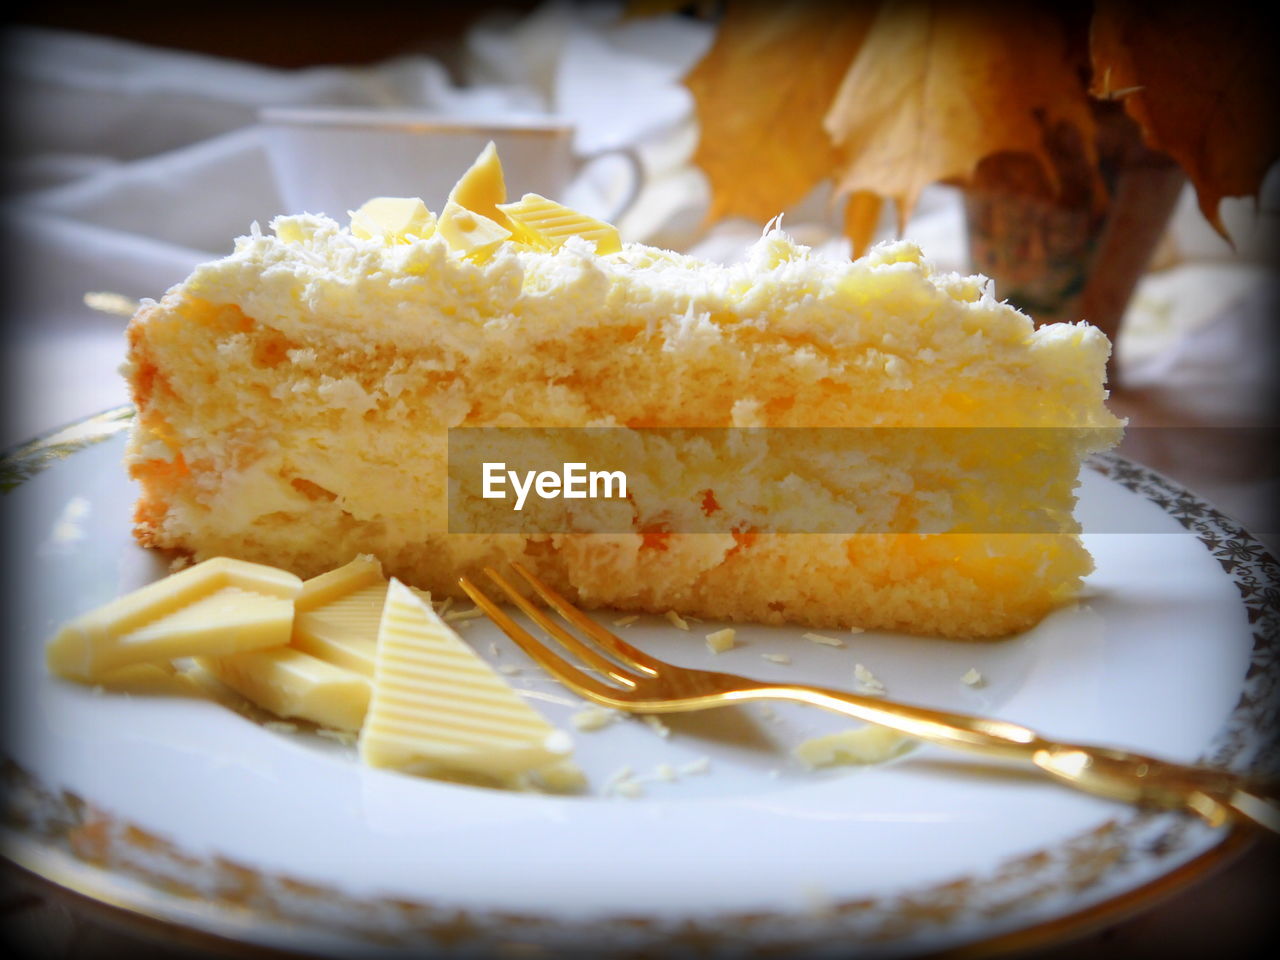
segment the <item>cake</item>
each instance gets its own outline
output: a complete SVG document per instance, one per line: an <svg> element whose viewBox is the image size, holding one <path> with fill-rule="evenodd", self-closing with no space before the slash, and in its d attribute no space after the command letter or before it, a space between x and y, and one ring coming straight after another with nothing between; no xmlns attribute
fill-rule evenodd
<svg viewBox="0 0 1280 960"><path fill-rule="evenodd" d="M987 279L936 271L910 241L887 242L854 262L819 256L772 227L739 263L725 266L619 239L612 228L532 194L508 204L501 168L491 147L462 178L438 217L415 198L381 198L353 213L348 226L318 215L283 216L237 240L233 254L201 266L157 301L145 301L129 325L126 375L137 411L127 452L127 468L140 487L134 524L139 542L203 558L227 555L313 576L365 553L378 557L387 573L438 598L461 595L456 580L516 559L581 606L821 628L885 629L953 637L997 637L1024 630L1075 595L1091 564L1071 512L1082 458L1114 442L1119 423L1104 406L1108 339L1088 323L1042 325L997 299ZM790 505L816 496L875 520L818 533L745 521L706 531L656 521L627 500L604 532L540 530L449 533L448 431L462 427L769 428L869 428L888 442L862 469L821 477L782 475ZM1041 448L1034 459L1010 455L1006 472L973 480L986 456L967 443L938 444L939 436L999 437L990 428L1033 428ZM728 466L701 489L704 513L747 479ZM965 502L982 504L987 521L965 519ZM804 441L789 454L802 470Z"/></svg>

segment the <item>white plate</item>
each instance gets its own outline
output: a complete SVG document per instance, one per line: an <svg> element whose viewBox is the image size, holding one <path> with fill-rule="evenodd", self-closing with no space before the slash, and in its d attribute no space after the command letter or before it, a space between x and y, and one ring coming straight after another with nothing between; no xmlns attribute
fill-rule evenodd
<svg viewBox="0 0 1280 960"><path fill-rule="evenodd" d="M133 911L256 943L332 953L422 945L481 956L513 943L567 949L710 947L729 956L763 948L901 953L954 946L1036 928L1063 930L1174 874L1198 870L1228 847L1224 834L1181 815L1143 813L1016 772L996 772L974 759L925 746L881 767L809 773L788 756L795 742L846 723L819 710L755 705L670 718L667 738L635 717L574 738L592 787L585 797L556 797L451 785L360 767L351 748L308 733L273 730L208 700L106 693L52 679L43 668L42 645L60 622L162 574L163 562L130 540L131 488L119 466L128 411L114 411L29 445L6 459L4 503L12 596L4 688L8 790L7 855L53 880ZM796 628L739 627L740 648L713 658L700 639L716 625L694 623L688 635L653 617L625 629L627 638L670 659L750 674L852 687L855 662L871 668L895 699L1010 719L1063 739L1106 743L1184 761L1210 761L1240 770L1274 762L1278 608L1275 564L1256 542L1198 499L1146 470L1113 457L1085 473L1080 502L1087 529L1153 531L1085 534L1098 566L1081 601L1011 641L969 644L882 634L843 634L845 649L809 643ZM490 660L522 667L512 682L562 727L582 702L539 673L488 621L474 621L464 635ZM710 757L709 771L647 781L639 799L610 794L607 782L624 765L644 778L664 762L678 768ZM989 682L973 689L959 679L972 666ZM790 654L790 666L762 659L770 651Z"/></svg>

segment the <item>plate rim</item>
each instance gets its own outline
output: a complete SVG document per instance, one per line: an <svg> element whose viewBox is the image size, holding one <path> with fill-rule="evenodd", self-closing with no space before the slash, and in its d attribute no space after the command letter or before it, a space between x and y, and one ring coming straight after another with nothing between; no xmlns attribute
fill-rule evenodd
<svg viewBox="0 0 1280 960"><path fill-rule="evenodd" d="M190 855L173 842L109 815L69 792L53 794L7 756L0 756L7 799L17 795L35 809L20 810L6 803L1 855L41 880L112 909L185 932L193 929L210 937L277 951L283 948L254 937L228 936L216 927L233 913L242 915L229 927L245 933L244 912L249 911L258 931L295 926L299 918L251 904L247 896L202 897L203 924L174 917L182 912L164 900L182 887L170 877L123 863L108 867L120 838L191 868L231 871L244 887L247 873L264 880L255 868ZM1088 464L1102 475L1157 505L1197 537L1239 589L1253 639L1249 669L1242 681L1240 697L1199 761L1240 768L1243 748L1241 729L1258 741L1275 732L1278 720L1247 695L1250 682L1274 692L1280 684L1280 599L1275 588L1278 566L1265 545L1210 503L1158 472L1111 452L1093 456ZM1149 879L1069 913L1053 915L980 938L944 946L936 956L984 956L1069 940L1147 909L1246 851L1256 838L1246 827L1215 832L1192 831L1193 822L1176 814L1135 811L1054 843L1061 850L1076 845L1077 867L1092 872L1086 887L1101 882L1127 841L1142 833L1151 849L1165 848L1161 856L1193 848L1187 859ZM432 907L429 901L395 901L397 908L420 908L408 946L428 934L438 947L474 944L478 935L508 932L502 939L529 940L530 930L548 932L548 924L572 932L571 943L623 923L634 934L646 934L645 946L736 942L731 930L741 930L743 914L721 910L711 923L682 922L677 930L667 930L658 918L614 915L572 924L553 918ZM52 430L0 454L0 489L6 494L54 463L128 430L135 414L132 405L121 405ZM814 946L838 937L849 944L849 930L808 914L804 941L791 946ZM275 878L308 895L368 904L383 898L353 897L280 875ZM1051 851L1044 848L997 863L996 871L1022 868ZM762 932L764 921L796 921L796 912L756 913L746 925ZM132 886L112 891L108 881L131 869ZM1248 767L1276 760L1262 751L1255 752ZM884 945L911 943L909 931ZM947 911L931 920L945 932ZM859 904L835 903L837 915ZM759 949L778 942L747 940ZM1250 705L1257 709L1249 724Z"/></svg>

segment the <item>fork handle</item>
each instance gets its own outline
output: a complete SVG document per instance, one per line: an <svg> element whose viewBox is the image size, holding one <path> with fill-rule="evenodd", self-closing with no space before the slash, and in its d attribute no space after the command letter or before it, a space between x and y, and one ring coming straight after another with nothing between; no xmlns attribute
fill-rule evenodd
<svg viewBox="0 0 1280 960"><path fill-rule="evenodd" d="M1275 800L1280 793L1275 784L1264 784L1227 771L1168 762L1139 754L1102 747L1052 743L1036 752L1031 760L1037 767L1060 781L1089 792L1130 802L1190 810L1215 827L1231 822L1245 822L1269 831L1275 837L1280 837L1280 807Z"/></svg>
<svg viewBox="0 0 1280 960"><path fill-rule="evenodd" d="M1250 823L1280 837L1280 789L1225 771L1173 763L1126 751L1052 741L1023 726L1005 721L887 702L834 689L808 685L774 685L762 683L741 692L744 699L785 699L820 707L893 729L926 742L1029 765L1076 789L1125 802L1189 810L1216 827L1230 821Z"/></svg>

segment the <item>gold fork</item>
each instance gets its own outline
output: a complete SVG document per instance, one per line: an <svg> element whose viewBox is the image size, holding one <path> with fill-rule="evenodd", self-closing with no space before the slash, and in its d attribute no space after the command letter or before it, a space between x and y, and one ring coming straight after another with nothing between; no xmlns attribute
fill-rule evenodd
<svg viewBox="0 0 1280 960"><path fill-rule="evenodd" d="M646 654L605 629L516 562L514 569L546 602L593 643L566 630L491 567L484 571L506 597L598 675L592 675L553 651L517 624L501 607L465 577L458 582L475 603L538 664L582 696L603 705L634 713L662 713L700 710L748 700L783 699L818 706L936 744L1030 765L1082 791L1141 805L1190 810L1214 826L1242 820L1280 835L1280 806L1274 802L1274 791L1264 790L1235 774L1209 768L1180 765L1116 749L1056 742L1014 723L896 703L814 685L773 683L720 672L675 666Z"/></svg>

